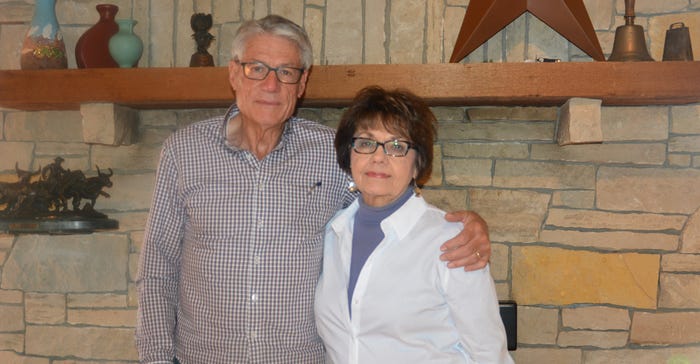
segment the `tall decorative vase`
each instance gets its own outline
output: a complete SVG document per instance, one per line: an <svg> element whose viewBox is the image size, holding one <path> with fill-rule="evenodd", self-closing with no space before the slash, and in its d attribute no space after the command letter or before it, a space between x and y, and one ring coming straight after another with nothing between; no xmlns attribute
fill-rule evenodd
<svg viewBox="0 0 700 364"><path fill-rule="evenodd" d="M67 68L67 60L64 40L60 30L55 11L56 0L36 0L34 12L30 27L25 36L21 53L20 64L22 69L28 70L33 69L63 69Z"/></svg>
<svg viewBox="0 0 700 364"><path fill-rule="evenodd" d="M118 19L119 31L109 39L109 50L112 57L118 64L122 68L127 68L136 67L143 51L143 41L133 32L133 28L137 21L130 19Z"/></svg>
<svg viewBox="0 0 700 364"><path fill-rule="evenodd" d="M95 6L99 15L99 19L97 23L87 30L79 39L76 45L75 50L76 63L78 68L96 68L119 67L112 57L109 51L109 41L111 37L119 31L119 26L115 21L115 17L119 9L118 6L111 4L100 4Z"/></svg>

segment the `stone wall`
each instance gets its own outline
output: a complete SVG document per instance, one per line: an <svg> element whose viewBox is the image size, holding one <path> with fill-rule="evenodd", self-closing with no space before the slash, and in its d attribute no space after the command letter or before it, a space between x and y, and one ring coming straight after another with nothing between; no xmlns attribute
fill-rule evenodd
<svg viewBox="0 0 700 364"><path fill-rule="evenodd" d="M446 210L475 209L489 222L493 247L492 270L500 297L518 302L518 349L512 353L518 363L700 363L700 175L700 105L602 107L603 144L559 146L556 142L558 108L526 107L434 107L440 123L434 174L425 192L426 198ZM16 181L15 162L23 169L36 169L51 162L57 154L65 158L64 167L94 173L97 166L114 169L111 198L99 198L96 207L121 223L118 230L87 235L0 235L0 363L129 363L137 361L133 342L136 302L133 284L160 146L173 130L223 110L141 110L138 137L132 145L117 147L83 143L81 114L77 111L45 112L0 111L0 181ZM216 40L210 50L219 66L226 64L231 36L241 20L276 12L305 25L314 43L316 63L440 63L449 58L468 0L397 0L383 1L309 0L236 1L218 0L118 0L119 17L133 17L139 21L135 29L147 45L140 67L186 66L194 49L188 20L193 12L214 13ZM468 57L467 62L517 62L545 56L570 61L591 61L586 55L531 15L522 16ZM645 27L652 56L660 60L665 30L671 22L682 21L691 28L693 42L700 41L700 0L638 0L636 23ZM33 1L0 1L0 69L19 69L19 47L33 10ZM57 13L70 51L83 31L96 21L95 1L58 0ZM622 24L623 0L584 0L605 53L609 55L616 26ZM335 126L342 109L300 109L300 115Z"/></svg>

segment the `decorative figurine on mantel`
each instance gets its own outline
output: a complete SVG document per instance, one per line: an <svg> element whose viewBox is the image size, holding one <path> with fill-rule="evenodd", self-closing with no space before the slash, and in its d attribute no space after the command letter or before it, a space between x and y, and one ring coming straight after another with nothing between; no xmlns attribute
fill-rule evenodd
<svg viewBox="0 0 700 364"><path fill-rule="evenodd" d="M207 50L211 43L216 38L207 31L212 27L213 23L212 14L197 13L192 15L191 20L191 26L195 33L191 36L194 38L197 45L197 52L191 56L190 67L195 67L214 66L213 57L209 54Z"/></svg>
<svg viewBox="0 0 700 364"><path fill-rule="evenodd" d="M12 233L47 233L54 234L87 233L100 229L118 229L118 222L95 210L96 199L100 196L111 197L101 189L113 186L110 178L113 174L110 167L106 173L97 168L97 176L88 177L80 170L65 169L62 165L64 159L60 156L55 158L53 163L34 171L21 170L16 162L15 168L19 182L0 182L0 230ZM84 200L90 201L82 204Z"/></svg>

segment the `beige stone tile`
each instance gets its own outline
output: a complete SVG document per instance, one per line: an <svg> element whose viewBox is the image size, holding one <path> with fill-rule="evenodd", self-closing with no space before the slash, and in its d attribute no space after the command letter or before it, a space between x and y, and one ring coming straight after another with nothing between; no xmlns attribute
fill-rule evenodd
<svg viewBox="0 0 700 364"><path fill-rule="evenodd" d="M585 165L565 164L553 162L542 162L499 160L496 163L493 185L497 187L510 188L535 188L558 189L591 189L595 188L595 166Z"/></svg>
<svg viewBox="0 0 700 364"><path fill-rule="evenodd" d="M467 123L442 123L438 131L439 140L444 141L450 140L475 141L512 142L539 141L552 142L554 133L554 122L546 123L540 123L524 122L520 123L502 122L489 122L479 123L469 122Z"/></svg>
<svg viewBox="0 0 700 364"><path fill-rule="evenodd" d="M306 31L312 47L313 55L313 64L323 64L324 60L322 55L324 35L323 30L323 20L324 13L321 9L309 7L305 8L304 28Z"/></svg>
<svg viewBox="0 0 700 364"><path fill-rule="evenodd" d="M666 160L667 152L667 147L665 143L646 143L634 144L622 143L618 144L606 143L604 144L594 144L572 145L562 146L550 144L533 144L531 153L534 160L554 160L576 162L585 162L614 164L623 163L649 165L663 165Z"/></svg>
<svg viewBox="0 0 700 364"><path fill-rule="evenodd" d="M445 11L445 4L441 1L427 1L426 8L426 32L425 41L426 55L424 63L433 64L445 63L443 48L444 24L443 15Z"/></svg>
<svg viewBox="0 0 700 364"><path fill-rule="evenodd" d="M50 364L49 359L45 358L31 357L27 357L17 353L9 351L0 351L0 362L7 364ZM54 363L59 364L63 364L55 360ZM86 363L80 363L83 364L88 364Z"/></svg>
<svg viewBox="0 0 700 364"><path fill-rule="evenodd" d="M490 186L492 183L491 168L492 170L492 161L487 159L474 160L464 159L443 159L443 170L445 181L448 185L459 186Z"/></svg>
<svg viewBox="0 0 700 364"><path fill-rule="evenodd" d="M3 268L2 285L7 288L41 292L99 292L125 290L128 243L124 236L99 233L101 234L82 235L77 239L71 235L24 235L18 239L8 260ZM63 260L62 257L71 257Z"/></svg>
<svg viewBox="0 0 700 364"><path fill-rule="evenodd" d="M389 63L396 64L420 64L424 62L424 44L425 14L426 6L424 0L392 0L389 17L390 35Z"/></svg>
<svg viewBox="0 0 700 364"><path fill-rule="evenodd" d="M39 326L28 326L26 332L25 354L41 356L89 358L107 360L137 360L136 350L133 344L133 328L107 328L85 327Z"/></svg>
<svg viewBox="0 0 700 364"><path fill-rule="evenodd" d="M660 277L659 294L659 308L686 309L700 309L700 275L696 274L687 274L661 273Z"/></svg>
<svg viewBox="0 0 700 364"><path fill-rule="evenodd" d="M497 121L502 120L511 121L530 121L553 122L557 120L558 113L558 109L553 107L535 107L531 106L529 107L476 107L467 109L467 115L469 120L473 122L480 121Z"/></svg>
<svg viewBox="0 0 700 364"><path fill-rule="evenodd" d="M605 232L589 231L559 230L553 230L547 229L540 232L540 240L545 243L562 244L576 247L595 248L599 250L627 251L646 250L653 250L676 251L679 245L678 235L658 233L639 233L627 231L609 231Z"/></svg>
<svg viewBox="0 0 700 364"><path fill-rule="evenodd" d="M595 191L554 191L552 195L552 206L563 207L588 209L593 208L595 199Z"/></svg>
<svg viewBox="0 0 700 364"><path fill-rule="evenodd" d="M599 331L577 330L569 330L560 332L556 343L561 347L594 347L607 349L612 348L620 348L627 345L628 337L628 331Z"/></svg>
<svg viewBox="0 0 700 364"><path fill-rule="evenodd" d="M124 294L104 293L96 293L74 294L70 293L67 297L67 308L122 308L126 307L126 297Z"/></svg>
<svg viewBox="0 0 700 364"><path fill-rule="evenodd" d="M34 324L60 324L65 323L66 317L66 298L64 294L53 294L31 293L27 293L26 296L25 310L26 314L26 322Z"/></svg>
<svg viewBox="0 0 700 364"><path fill-rule="evenodd" d="M359 64L363 63L361 50L363 49L362 38L363 27L361 4L360 2L342 0L326 0L326 8L325 41L325 59L327 63L332 65L339 64Z"/></svg>
<svg viewBox="0 0 700 364"><path fill-rule="evenodd" d="M690 213L696 210L700 203L700 190L694 187L700 185L700 171L688 169L642 168L602 167L598 170L596 199L598 208L606 210L633 211L663 213Z"/></svg>
<svg viewBox="0 0 700 364"><path fill-rule="evenodd" d="M20 69L20 59L23 40L28 28L28 26L24 24L3 24L0 28L0 69L7 70L16 70Z"/></svg>
<svg viewBox="0 0 700 364"><path fill-rule="evenodd" d="M609 363L624 364L655 363L693 363L693 359L700 357L700 349L691 347L685 348L650 348L628 349L606 350L592 350L583 352L583 362L587 364L611 364Z"/></svg>
<svg viewBox="0 0 700 364"><path fill-rule="evenodd" d="M682 233L681 238L681 253L700 253L700 208L692 214L687 223Z"/></svg>
<svg viewBox="0 0 700 364"><path fill-rule="evenodd" d="M635 312L633 316L630 340L631 343L643 345L677 345L694 343L700 341L700 325L696 324L700 321L700 312Z"/></svg>
<svg viewBox="0 0 700 364"><path fill-rule="evenodd" d="M135 327L136 323L136 310L101 309L68 309L67 314L67 323L74 325L86 325L102 327Z"/></svg>
<svg viewBox="0 0 700 364"><path fill-rule="evenodd" d="M51 141L74 142L82 142L82 119L79 111L38 111L36 112L18 112L8 113L5 120L5 135L8 141Z"/></svg>
<svg viewBox="0 0 700 364"><path fill-rule="evenodd" d="M671 136L668 141L668 148L669 152L682 153L700 153L700 136Z"/></svg>
<svg viewBox="0 0 700 364"><path fill-rule="evenodd" d="M516 363L521 364L565 363L570 364L581 364L582 350L580 349L542 348L518 347L516 351L511 352L512 357Z"/></svg>
<svg viewBox="0 0 700 364"><path fill-rule="evenodd" d="M663 272L695 272L700 273L700 254L663 254L661 264Z"/></svg>
<svg viewBox="0 0 700 364"><path fill-rule="evenodd" d="M445 156L461 158L487 158L510 159L527 159L529 155L528 145L520 143L483 143L479 142L459 143L445 143L443 148Z"/></svg>
<svg viewBox="0 0 700 364"><path fill-rule="evenodd" d="M670 152L667 158L669 166L676 167L686 168L692 166L692 156L688 154L670 154Z"/></svg>
<svg viewBox="0 0 700 364"><path fill-rule="evenodd" d="M11 350L17 352L22 352L24 347L25 335L16 333L0 333L0 350Z"/></svg>
<svg viewBox="0 0 700 364"><path fill-rule="evenodd" d="M619 141L652 140L665 140L668 136L668 114L669 116L668 107L662 106L637 106L633 107L603 107L601 111L601 117L604 142Z"/></svg>
<svg viewBox="0 0 700 364"><path fill-rule="evenodd" d="M2 305L0 308L0 332L14 332L23 331L25 327L24 316L24 310L23 306L19 305Z"/></svg>
<svg viewBox="0 0 700 364"><path fill-rule="evenodd" d="M671 133L678 134L700 134L700 116L700 105L683 105L679 106L673 106L671 109L672 120L671 127Z"/></svg>
<svg viewBox="0 0 700 364"><path fill-rule="evenodd" d="M19 304L23 303L23 292L19 290L12 290L0 289L0 303L5 304Z"/></svg>
<svg viewBox="0 0 700 364"><path fill-rule="evenodd" d="M457 190L437 189L427 188L423 190L423 195L426 200L437 207L446 211L450 211L467 210L467 191L463 190Z"/></svg>
<svg viewBox="0 0 700 364"><path fill-rule="evenodd" d="M143 42L149 45L150 55L150 67L175 67L175 57L173 41L173 31L175 23L173 18L169 16L152 16L150 23L151 30L147 42L145 38ZM150 7L151 14L172 14L174 6L173 0L150 0Z"/></svg>
<svg viewBox="0 0 700 364"><path fill-rule="evenodd" d="M652 231L671 230L681 231L688 218L684 215L672 215L645 213L621 213L591 210L577 209L570 209L550 208L545 224L549 226L572 228L624 230Z"/></svg>
<svg viewBox="0 0 700 364"><path fill-rule="evenodd" d="M562 326L566 328L589 330L629 330L631 322L631 318L629 310L623 308L619 308L602 306L578 306L580 307L562 308Z"/></svg>
<svg viewBox="0 0 700 364"><path fill-rule="evenodd" d="M240 7L241 1L219 0L213 0L210 5L211 9L209 13L213 16L213 20L214 24L220 24L230 22L241 22L240 13ZM203 7L205 2L199 1L198 4L201 2ZM201 11L198 8L197 11ZM206 9L201 10L205 11Z"/></svg>
<svg viewBox="0 0 700 364"><path fill-rule="evenodd" d="M92 148L91 158L95 165L99 165L102 169L111 168L114 170L119 170L122 175L128 173L147 171L155 171L160 158L161 146L158 145L148 146L136 144L135 145L118 147L110 146L94 145Z"/></svg>
<svg viewBox="0 0 700 364"><path fill-rule="evenodd" d="M520 304L527 305L543 304L562 305L582 303L607 304L651 309L656 308L659 264L659 256L654 254L620 253L601 253L534 246L532 247L512 247L512 290L514 299Z"/></svg>
<svg viewBox="0 0 700 364"><path fill-rule="evenodd" d="M510 255L510 251L508 245L502 244L492 243L491 248L491 257L489 261L490 267L490 271L493 278L497 281L506 281L509 279Z"/></svg>
<svg viewBox="0 0 700 364"><path fill-rule="evenodd" d="M390 56L388 52L389 47L387 44L388 36L385 25L387 3L383 1L374 1L365 3L364 32L365 36L364 43L364 59L361 61L366 64L385 64L390 63Z"/></svg>
<svg viewBox="0 0 700 364"><path fill-rule="evenodd" d="M0 170L11 170L14 174L16 162L20 169L26 169L30 165L32 153L35 143L27 141L29 142L0 142L0 155L5 156L13 156L10 158L6 157L0 158ZM3 181L10 182L17 182L16 174L6 180L3 177Z"/></svg>
<svg viewBox="0 0 700 364"><path fill-rule="evenodd" d="M559 329L559 310L555 308L542 308L523 305L518 300L518 342L524 344L544 344L551 345L556 343Z"/></svg>
<svg viewBox="0 0 700 364"><path fill-rule="evenodd" d="M470 209L476 211L488 222L491 241L510 242L533 242L538 240L538 233L545 216L550 198L549 194L527 191L495 190L475 189L470 191L469 199L470 203Z"/></svg>
<svg viewBox="0 0 700 364"><path fill-rule="evenodd" d="M143 188L143 186L154 186L155 173L146 173L144 174L138 174L128 175L116 174L112 176L113 187L108 190L112 197L99 200L98 209L108 210L129 211L149 209L152 197L152 188Z"/></svg>

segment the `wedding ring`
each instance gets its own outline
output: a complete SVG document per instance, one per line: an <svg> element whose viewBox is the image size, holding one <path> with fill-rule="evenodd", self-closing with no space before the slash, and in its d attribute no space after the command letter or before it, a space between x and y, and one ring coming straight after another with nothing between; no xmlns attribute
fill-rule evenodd
<svg viewBox="0 0 700 364"><path fill-rule="evenodd" d="M481 257L480 253L477 249L474 254L480 259Z"/></svg>

